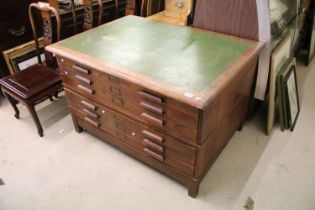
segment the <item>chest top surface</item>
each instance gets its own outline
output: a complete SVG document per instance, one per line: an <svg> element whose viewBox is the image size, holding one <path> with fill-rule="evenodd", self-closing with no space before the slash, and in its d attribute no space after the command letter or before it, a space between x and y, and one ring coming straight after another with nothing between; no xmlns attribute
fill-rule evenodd
<svg viewBox="0 0 315 210"><path fill-rule="evenodd" d="M123 75L126 77L132 77L137 80L149 80L148 84L153 84L156 90L163 90L167 86L171 92L182 94L182 97L193 98L192 95L205 103L204 93L208 91L212 87L215 80L226 71L237 66L238 61L257 53L259 46L257 42L247 40L223 35L218 33L206 32L188 27L183 27L157 22L134 16L128 16L112 22L62 41L47 48L48 50L66 57L72 53L73 58L81 59L83 63L89 64L94 61L95 67L102 70L107 71L100 66L107 66L113 70L117 74Z"/></svg>

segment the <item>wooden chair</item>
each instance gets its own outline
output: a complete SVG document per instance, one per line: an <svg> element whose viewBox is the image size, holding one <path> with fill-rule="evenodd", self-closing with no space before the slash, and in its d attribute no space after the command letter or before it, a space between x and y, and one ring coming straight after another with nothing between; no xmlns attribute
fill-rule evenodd
<svg viewBox="0 0 315 210"><path fill-rule="evenodd" d="M77 18L76 7L75 0L69 0L71 10L72 14L73 22L73 34L76 34L78 32L77 25ZM59 4L58 0L45 0L45 2L49 3L50 6L56 9L57 12L61 11L60 10Z"/></svg>
<svg viewBox="0 0 315 210"><path fill-rule="evenodd" d="M104 11L103 0L98 0L99 10L99 20L98 25L100 25L104 23L103 19ZM118 6L119 6L118 0L115 0L115 18L118 18L119 14L119 10Z"/></svg>
<svg viewBox="0 0 315 210"><path fill-rule="evenodd" d="M56 9L50 6L46 3L40 3L32 3L29 7L29 15L36 45L36 51L39 64L30 67L13 75L10 75L1 79L0 84L4 93L15 111L15 117L19 119L19 111L17 107L17 103L20 102L28 108L37 127L38 133L42 138L43 134L43 130L35 109L35 105L49 98L52 100L53 96L57 97L59 89L62 89L61 78L56 70L50 66L54 66L53 57L50 53L45 52L46 63L43 63L40 54L38 39L37 28L33 16L33 10L36 9L40 10L41 14L44 31L44 45L51 44L53 40L61 40L60 39L61 24L59 15ZM51 17L51 13L56 17L57 23L57 38L54 39L53 34L51 29L52 25Z"/></svg>
<svg viewBox="0 0 315 210"><path fill-rule="evenodd" d="M99 12L98 17L98 21L97 23L94 17L94 15L95 11L93 5L93 1L91 0L83 0L84 10L84 19L83 30L88 30L99 25L103 24L104 7L103 2L104 4L103 0L97 0ZM118 17L118 0L115 0L115 15L117 19Z"/></svg>

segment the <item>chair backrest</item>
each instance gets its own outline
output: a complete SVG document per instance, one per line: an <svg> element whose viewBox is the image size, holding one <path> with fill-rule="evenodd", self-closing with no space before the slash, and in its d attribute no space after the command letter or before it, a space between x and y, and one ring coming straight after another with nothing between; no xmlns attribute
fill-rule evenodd
<svg viewBox="0 0 315 210"><path fill-rule="evenodd" d="M255 40L259 40L258 8L257 7L256 0L197 0L195 12L193 25L194 27L209 30L236 36L250 39Z"/></svg>
<svg viewBox="0 0 315 210"><path fill-rule="evenodd" d="M136 10L137 6L137 4L136 0L127 0L126 5L126 9L125 13L126 17L128 15L132 15L136 14L137 10L136 12L137 8Z"/></svg>
<svg viewBox="0 0 315 210"><path fill-rule="evenodd" d="M34 9L35 9L39 10L41 15L42 21L44 39L43 41L43 45L46 46L60 40L61 38L61 22L60 17L58 11L47 3L41 2L37 2L39 3L31 3L29 6L29 16L36 46L36 52L38 59L39 63L43 63L40 56L40 52L38 38L38 28L37 24L38 22L34 20ZM45 51L45 57L47 65L51 66L55 66L55 64L53 56L51 53ZM55 15L54 16L56 20L56 26L57 30L56 33L54 33L51 15Z"/></svg>
<svg viewBox="0 0 315 210"><path fill-rule="evenodd" d="M73 34L76 34L77 32L77 18L76 7L75 0L68 0L69 4L70 2L71 13L72 11L73 25ZM41 0L47 2L50 6L54 8L59 12L60 8L59 5L59 1L57 0Z"/></svg>
<svg viewBox="0 0 315 210"><path fill-rule="evenodd" d="M98 25L104 24L103 23L103 19L104 11L103 0L98 0L99 12L99 20ZM118 4L118 0L114 0L115 4L115 18L118 18L119 13L118 6L119 6Z"/></svg>
<svg viewBox="0 0 315 210"><path fill-rule="evenodd" d="M97 0L99 12L98 17L98 23L95 22L94 13L95 13L92 0L82 0L82 2L84 6L84 19L83 30L88 30L98 25L100 25L103 23L104 7L103 3L104 4L103 0ZM116 19L118 16L118 0L115 0L115 13Z"/></svg>
<svg viewBox="0 0 315 210"><path fill-rule="evenodd" d="M77 32L77 21L76 10L76 6L74 0L70 0L70 4L72 12L73 20L74 28L73 26L74 34L78 33Z"/></svg>

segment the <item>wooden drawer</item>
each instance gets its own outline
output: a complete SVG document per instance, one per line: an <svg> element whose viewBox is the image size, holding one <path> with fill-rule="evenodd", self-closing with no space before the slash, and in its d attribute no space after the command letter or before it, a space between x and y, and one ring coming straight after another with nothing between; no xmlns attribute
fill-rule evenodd
<svg viewBox="0 0 315 210"><path fill-rule="evenodd" d="M178 102L174 100L151 92L139 86L104 73L100 71L89 68L83 65L76 64L69 60L62 58L58 58L58 61L65 86L75 91L92 100L113 108L127 115L137 119L147 124L152 126L161 131L164 131L171 135L184 141L188 141L193 143L197 143L198 120L199 114L199 110L189 106Z"/></svg>
<svg viewBox="0 0 315 210"><path fill-rule="evenodd" d="M77 94L71 91L66 89L66 93L69 103L71 112L81 119L94 126L104 131L149 156L189 175L194 175L194 167L196 155L196 148L185 144L167 135L165 135L147 126L133 120L106 107L100 105L84 98Z"/></svg>

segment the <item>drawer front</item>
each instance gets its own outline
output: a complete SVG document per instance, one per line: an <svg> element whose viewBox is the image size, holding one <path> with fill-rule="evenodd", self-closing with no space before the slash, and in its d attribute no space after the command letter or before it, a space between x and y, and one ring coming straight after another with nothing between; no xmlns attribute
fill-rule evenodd
<svg viewBox="0 0 315 210"><path fill-rule="evenodd" d="M95 103L71 91L66 89L66 93L69 103L72 114L73 113L81 119L92 125L104 131L142 152L146 155L177 169L189 175L193 175L194 171L195 158L196 154L196 148L185 144L167 135L165 135L147 126L135 121L104 106Z"/></svg>
<svg viewBox="0 0 315 210"><path fill-rule="evenodd" d="M120 112L137 119L156 128L161 131L165 131L179 139L190 142L197 143L197 135L199 110L169 98L158 95L136 85L104 73L100 71L89 68L82 65L75 64L74 62L62 58L58 58L61 73L63 77L63 81L65 86L72 89L86 97L105 105L112 107Z"/></svg>

